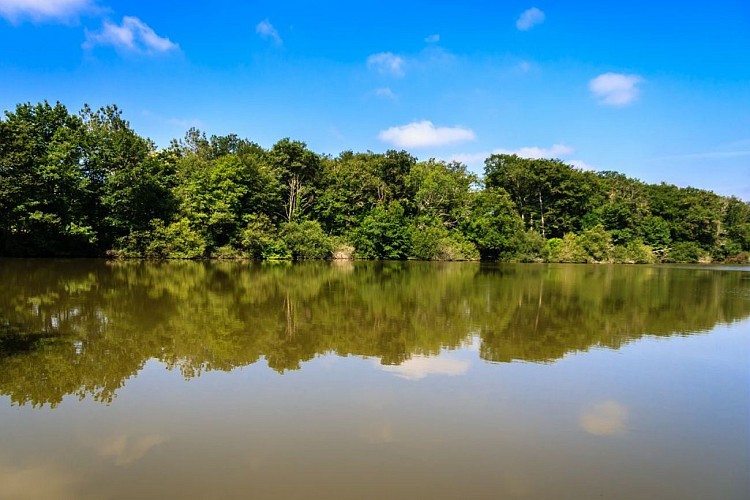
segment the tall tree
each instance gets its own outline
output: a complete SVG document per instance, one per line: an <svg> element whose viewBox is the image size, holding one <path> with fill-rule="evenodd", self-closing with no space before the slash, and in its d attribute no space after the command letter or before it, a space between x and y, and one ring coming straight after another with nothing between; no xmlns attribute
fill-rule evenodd
<svg viewBox="0 0 750 500"><path fill-rule="evenodd" d="M86 254L96 251L97 236L92 226L92 214L85 209L85 192L90 179L81 167L83 155L81 144L83 129L81 120L68 112L62 104L49 105L46 101L37 105L27 104L17 105L15 112L5 112L5 120L0 120L0 243L5 254L30 255L51 255Z"/></svg>
<svg viewBox="0 0 750 500"><path fill-rule="evenodd" d="M107 106L93 112L87 105L81 113L86 129L83 166L92 182L90 192L94 199L90 204L92 212L97 214L100 226L99 230L108 246L132 233L148 229L155 218L168 222L177 206L172 190L175 184L174 164L163 154L158 154L152 142L139 136L130 126L129 122L123 118L122 113L116 106Z"/></svg>
<svg viewBox="0 0 750 500"><path fill-rule="evenodd" d="M601 202L601 187L595 174L578 170L558 160L521 158L516 155L495 154L489 157L485 163L485 182L488 187L501 187L509 194L526 228L536 230L544 237L560 237L569 232L579 230L582 226L586 215Z"/></svg>
<svg viewBox="0 0 750 500"><path fill-rule="evenodd" d="M308 149L304 142L296 141L285 138L273 145L268 154L270 162L278 177L287 190L284 205L284 217L287 222L292 222L309 208L313 201L315 184L319 179L321 164L320 157Z"/></svg>

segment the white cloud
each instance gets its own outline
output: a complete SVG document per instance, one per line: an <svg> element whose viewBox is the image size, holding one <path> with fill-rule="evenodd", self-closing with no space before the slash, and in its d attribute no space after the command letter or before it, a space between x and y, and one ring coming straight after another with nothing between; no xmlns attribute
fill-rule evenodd
<svg viewBox="0 0 750 500"><path fill-rule="evenodd" d="M278 32L267 18L256 25L256 32L261 38L268 39L272 40L276 45L281 45L283 42Z"/></svg>
<svg viewBox="0 0 750 500"><path fill-rule="evenodd" d="M589 89L600 104L614 106L623 106L632 102L638 97L639 91L637 85L643 81L642 77L633 74L629 75L609 72L600 75L593 79L589 83Z"/></svg>
<svg viewBox="0 0 750 500"><path fill-rule="evenodd" d="M388 87L381 87L383 88L379 88L375 89L374 94L378 97L380 97L392 100L397 100L397 97L393 91Z"/></svg>
<svg viewBox="0 0 750 500"><path fill-rule="evenodd" d="M513 154L525 158L557 158L569 155L575 151L573 148L563 144L555 144L548 148L544 148L535 146L522 147L514 150L498 149L492 152L498 154Z"/></svg>
<svg viewBox="0 0 750 500"><path fill-rule="evenodd" d="M167 38L158 36L153 29L136 17L124 16L121 25L114 24L104 20L102 30L98 32L93 32L86 31L86 40L82 46L86 49L91 49L98 45L105 46L110 45L117 49L137 53L150 54L163 53L178 50L179 46Z"/></svg>
<svg viewBox="0 0 750 500"><path fill-rule="evenodd" d="M398 147L408 148L412 147L414 148L438 146L475 140L476 136L472 130L460 127L436 127L431 121L423 120L425 121L414 122L400 126L392 127L382 131L378 134L378 138L383 141Z"/></svg>
<svg viewBox="0 0 750 500"><path fill-rule="evenodd" d="M376 71L381 74L399 77L403 77L405 74L405 60L401 57L390 52L382 52L376 54L370 55L367 60L367 66L372 70Z"/></svg>
<svg viewBox="0 0 750 500"><path fill-rule="evenodd" d="M580 170L589 171L596 171L599 170L595 167L581 160L567 160L566 163Z"/></svg>
<svg viewBox="0 0 750 500"><path fill-rule="evenodd" d="M410 380L419 380L431 375L446 375L451 376L464 375L468 371L470 364L468 360L451 358L443 356L439 357L423 357L414 357L398 365L379 365L382 370L393 373L400 377Z"/></svg>
<svg viewBox="0 0 750 500"><path fill-rule="evenodd" d="M516 149L510 149L498 148L491 151L486 151L474 153L463 153L453 155L446 160L459 162L471 167L477 167L483 165L485 159L494 154L501 154L516 155L525 158L531 158L535 159L544 158L559 158L567 156L575 152L575 149L564 144L555 144L550 147L527 146Z"/></svg>
<svg viewBox="0 0 750 500"><path fill-rule="evenodd" d="M64 21L75 17L84 12L95 9L92 0L0 0L0 16L9 20L15 22L23 18L29 18L35 21L50 20Z"/></svg>
<svg viewBox="0 0 750 500"><path fill-rule="evenodd" d="M440 41L440 35L438 34L433 34L428 36L423 40L427 43L436 43Z"/></svg>
<svg viewBox="0 0 750 500"><path fill-rule="evenodd" d="M539 9L535 7L533 7L523 12L517 20L516 23L517 28L522 31L526 31L538 24L540 24L545 21L545 16L544 12Z"/></svg>

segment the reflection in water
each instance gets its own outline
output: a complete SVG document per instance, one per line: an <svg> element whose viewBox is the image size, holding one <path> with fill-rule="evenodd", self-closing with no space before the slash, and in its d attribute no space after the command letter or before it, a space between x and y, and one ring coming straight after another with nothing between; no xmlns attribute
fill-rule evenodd
<svg viewBox="0 0 750 500"><path fill-rule="evenodd" d="M26 466L0 464L0 500L18 500L80 498L75 492L78 482L74 476L61 470L56 465L42 464Z"/></svg>
<svg viewBox="0 0 750 500"><path fill-rule="evenodd" d="M604 401L587 407L581 414L579 422L580 426L588 433L599 436L607 436L625 433L628 415L628 411L625 406L615 401Z"/></svg>
<svg viewBox="0 0 750 500"><path fill-rule="evenodd" d="M479 358L494 362L526 361L549 363L570 353L598 347L617 348L646 334L660 336L706 331L721 323L731 323L750 316L748 273L646 266L486 265L471 263L348 263L344 266L328 263L277 266L240 262L139 262L2 260L0 270L0 391L17 404L56 405L65 395L88 396L108 404L127 380L137 374L149 359L157 359L189 379L209 370L229 370L263 360L277 373L300 369L303 363L328 353L376 358L388 371L416 380L430 374L458 375L467 372L469 361L434 355L467 345L477 335Z"/></svg>
<svg viewBox="0 0 750 500"><path fill-rule="evenodd" d="M465 359L456 359L443 355L439 357L432 357L416 356L403 362L399 365L381 365L382 370L396 374L396 375L409 380L417 380L422 379L430 375L444 375L453 376L465 374L468 370L470 365L469 361Z"/></svg>
<svg viewBox="0 0 750 500"><path fill-rule="evenodd" d="M130 464L143 458L152 448L165 442L166 438L159 435L149 435L137 437L132 437L122 434L109 439L104 440L97 445L97 452L100 457L112 459L116 465L121 466Z"/></svg>

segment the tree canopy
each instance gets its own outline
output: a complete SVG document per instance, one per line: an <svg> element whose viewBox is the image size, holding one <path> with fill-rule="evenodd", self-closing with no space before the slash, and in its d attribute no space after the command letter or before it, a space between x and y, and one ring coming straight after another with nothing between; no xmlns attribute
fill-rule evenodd
<svg viewBox="0 0 750 500"><path fill-rule="evenodd" d="M268 149L236 135L210 136L194 128L162 150L136 133L115 105L71 114L61 103L21 104L0 119L0 256L100 256L176 258L321 259L335 255L365 259L482 260L577 262L682 262L727 261L747 263L750 250L750 203L693 187L682 188L666 184L650 185L616 172L595 172L578 169L557 159L530 159L499 153L486 159L483 177L470 172L464 164L431 159L420 161L406 151L364 152L346 151L335 157L312 152L304 142L284 137Z"/></svg>

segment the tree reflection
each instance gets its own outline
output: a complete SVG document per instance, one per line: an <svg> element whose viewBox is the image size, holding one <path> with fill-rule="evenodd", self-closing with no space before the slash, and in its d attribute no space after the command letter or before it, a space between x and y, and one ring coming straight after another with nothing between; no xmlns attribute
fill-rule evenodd
<svg viewBox="0 0 750 500"><path fill-rule="evenodd" d="M128 378L136 375L147 360L155 358L191 379L205 370L228 370L264 359L277 373L299 369L304 362L326 353L372 357L387 365L400 365L414 356L436 356L443 348L458 348L472 336L480 337L480 358L495 362L523 361L552 362L568 353L600 346L617 348L644 335L686 334L709 330L717 324L738 321L750 315L750 283L745 272L637 266L495 265L468 263L357 262L346 267L324 262L280 265L239 262L174 262L36 261L0 261L0 379L0 392L17 404L56 405L66 395L87 396L108 403Z"/></svg>

